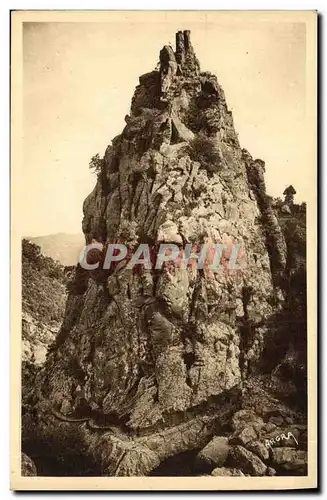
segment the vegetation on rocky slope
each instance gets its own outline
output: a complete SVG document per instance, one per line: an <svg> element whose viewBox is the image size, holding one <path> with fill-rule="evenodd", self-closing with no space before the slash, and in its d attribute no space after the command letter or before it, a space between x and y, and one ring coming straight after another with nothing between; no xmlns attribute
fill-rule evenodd
<svg viewBox="0 0 327 500"><path fill-rule="evenodd" d="M40 247L35 244L23 239L22 244L22 299L23 311L30 314L34 318L40 322L48 324L53 321L58 323L62 320L64 309L65 300L64 287L64 271L63 267L59 262L55 262L52 258L42 255Z"/></svg>
<svg viewBox="0 0 327 500"><path fill-rule="evenodd" d="M45 360L49 345L54 341L61 324L64 312L66 298L63 267L52 259L41 254L40 247L23 238L22 243L22 346L23 350L22 369L22 382L23 404L25 404L25 398L32 387L38 370Z"/></svg>

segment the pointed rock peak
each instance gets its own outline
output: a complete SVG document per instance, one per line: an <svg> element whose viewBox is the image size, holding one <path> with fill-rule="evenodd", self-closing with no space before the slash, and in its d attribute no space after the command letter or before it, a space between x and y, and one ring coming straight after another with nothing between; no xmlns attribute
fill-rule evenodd
<svg viewBox="0 0 327 500"><path fill-rule="evenodd" d="M170 45L165 45L160 52L160 69L162 74L171 73L175 75L191 76L198 75L200 70L199 62L196 57L191 42L189 29L183 31L178 31L175 36L176 44L176 48L175 53Z"/></svg>
<svg viewBox="0 0 327 500"><path fill-rule="evenodd" d="M190 32L183 31L178 31L175 36L176 44L176 60L180 63L184 62L185 54L187 52L187 48L185 47L188 47L190 42Z"/></svg>
<svg viewBox="0 0 327 500"><path fill-rule="evenodd" d="M191 34L190 30L186 30L182 31L178 31L175 36L176 42L176 48L175 55L177 63L181 66L182 71L187 74L189 73L194 74L194 73L198 74L200 69L199 62L196 57L191 43Z"/></svg>

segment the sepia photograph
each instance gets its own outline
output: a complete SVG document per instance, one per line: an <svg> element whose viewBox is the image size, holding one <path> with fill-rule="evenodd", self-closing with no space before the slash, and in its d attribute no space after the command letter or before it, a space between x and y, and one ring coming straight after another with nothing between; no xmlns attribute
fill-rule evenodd
<svg viewBox="0 0 327 500"><path fill-rule="evenodd" d="M316 275L317 211L316 11L12 11L11 16L11 488L15 490L260 490L317 488L317 279Z"/></svg>

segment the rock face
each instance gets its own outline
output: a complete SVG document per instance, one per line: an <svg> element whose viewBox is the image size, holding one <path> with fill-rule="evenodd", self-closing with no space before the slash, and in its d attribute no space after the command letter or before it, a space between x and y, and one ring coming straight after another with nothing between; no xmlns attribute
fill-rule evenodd
<svg viewBox="0 0 327 500"><path fill-rule="evenodd" d="M255 454L250 451L239 445L231 449L230 455L231 463L241 468L244 472L254 476L261 476L265 475L267 467Z"/></svg>
<svg viewBox="0 0 327 500"><path fill-rule="evenodd" d="M222 467L225 464L229 451L228 437L217 436L212 439L204 449L199 452L196 458L196 464L198 469L204 472L210 471L214 468Z"/></svg>
<svg viewBox="0 0 327 500"><path fill-rule="evenodd" d="M23 239L22 244L22 361L30 364L34 363L37 367L44 363L48 347L54 340L60 328L65 308L66 295L65 291L63 267L59 263L52 260L52 258L42 255L40 247L35 244Z"/></svg>
<svg viewBox="0 0 327 500"><path fill-rule="evenodd" d="M43 255L39 246L23 238L22 243L22 330L21 338L22 342L22 399L23 411L34 401L33 393L35 389L35 379L46 359L46 355L49 347L54 341L60 329L65 309L66 296L64 270L62 266L51 258Z"/></svg>
<svg viewBox="0 0 327 500"><path fill-rule="evenodd" d="M37 472L36 467L34 463L28 456L23 453L22 452L21 459L21 475L24 476L37 476Z"/></svg>
<svg viewBox="0 0 327 500"><path fill-rule="evenodd" d="M31 430L46 441L79 430L74 445L91 457L101 474L118 475L145 475L170 455L203 447L239 406L240 389L262 351L267 321L283 299L279 280L286 261L285 241L265 191L263 161L252 159L248 152L241 149L224 93L215 76L208 72L201 72L191 44L189 31L176 34L176 51L167 45L160 51L160 69L141 76L132 100L131 111L123 131L106 150L95 187L84 203L83 231L86 243L97 242L104 244L122 242L132 249L145 242L156 251L161 242L177 244L181 250L187 244L237 243L241 247L237 259L238 269L228 269L230 251L223 252L222 264L217 272L173 265L161 269L127 269L127 258L113 269L88 271L77 266L69 290L64 321L55 345L49 354L35 393L38 417L29 419L24 442L31 440ZM239 454L249 473L264 474L266 467L253 453L237 445L233 453Z"/></svg>
<svg viewBox="0 0 327 500"><path fill-rule="evenodd" d="M275 469L284 471L285 472L292 472L293 475L307 475L307 452L302 450L297 450L293 448L284 447L282 448L275 448L273 451L273 461Z"/></svg>
<svg viewBox="0 0 327 500"><path fill-rule="evenodd" d="M244 476L244 475L241 470L237 469L221 467L222 468L217 468L212 471L211 475L214 476L225 476L240 477Z"/></svg>

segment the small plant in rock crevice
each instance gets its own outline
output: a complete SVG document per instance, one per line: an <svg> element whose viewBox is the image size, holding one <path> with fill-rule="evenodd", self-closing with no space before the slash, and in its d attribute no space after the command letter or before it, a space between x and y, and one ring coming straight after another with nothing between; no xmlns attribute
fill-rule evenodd
<svg viewBox="0 0 327 500"><path fill-rule="evenodd" d="M89 167L92 172L99 176L102 173L104 164L104 159L99 157L101 156L97 153L98 154L93 155L89 163Z"/></svg>
<svg viewBox="0 0 327 500"><path fill-rule="evenodd" d="M201 165L204 168L210 173L216 173L222 169L222 161L221 154L215 140L209 137L202 133L200 133L192 139L189 143L188 149L188 153L190 157L193 161L198 161Z"/></svg>

